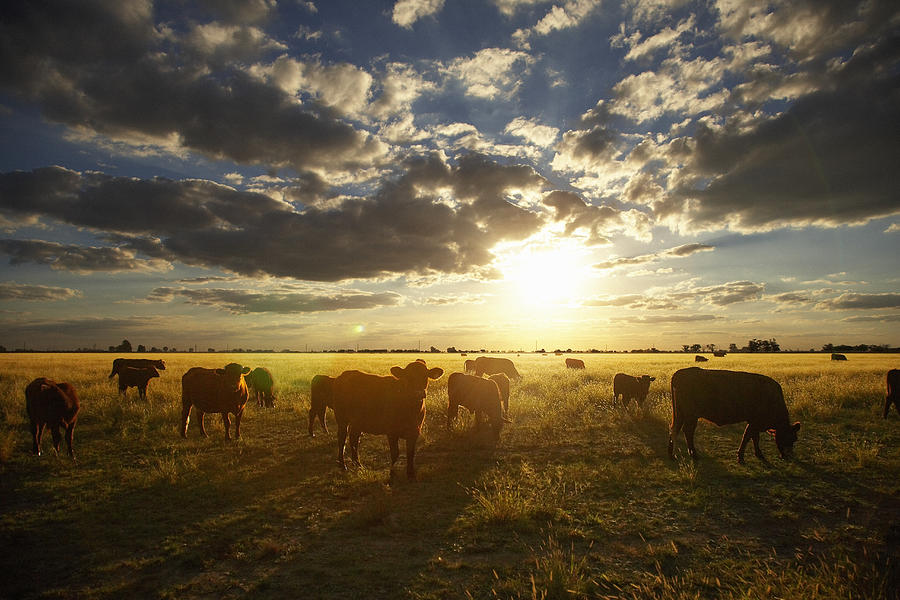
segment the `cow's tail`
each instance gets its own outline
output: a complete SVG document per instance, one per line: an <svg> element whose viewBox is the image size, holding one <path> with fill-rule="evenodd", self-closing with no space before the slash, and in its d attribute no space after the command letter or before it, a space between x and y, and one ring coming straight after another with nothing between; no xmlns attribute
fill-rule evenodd
<svg viewBox="0 0 900 600"><path fill-rule="evenodd" d="M676 416L676 397L675 390L674 381L670 381L670 392L672 408L672 421L669 428L674 427Z"/></svg>
<svg viewBox="0 0 900 600"><path fill-rule="evenodd" d="M108 379L110 379L114 377L118 372L118 365L113 364L112 370L108 377Z"/></svg>

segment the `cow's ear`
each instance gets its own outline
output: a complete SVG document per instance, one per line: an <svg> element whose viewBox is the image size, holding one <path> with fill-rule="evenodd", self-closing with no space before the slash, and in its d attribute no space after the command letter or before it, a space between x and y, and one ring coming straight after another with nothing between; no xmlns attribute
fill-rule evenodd
<svg viewBox="0 0 900 600"><path fill-rule="evenodd" d="M242 371L243 374L247 374L250 373L251 369L248 365L247 367L244 367Z"/></svg>
<svg viewBox="0 0 900 600"><path fill-rule="evenodd" d="M771 428L766 431L771 435L775 437L776 431L774 428Z"/></svg>
<svg viewBox="0 0 900 600"><path fill-rule="evenodd" d="M402 378L402 377L404 373L404 369L398 366L393 366L390 371L392 375L398 379Z"/></svg>
<svg viewBox="0 0 900 600"><path fill-rule="evenodd" d="M437 379L441 377L444 373L443 369L436 367L428 370L428 378L433 379Z"/></svg>
<svg viewBox="0 0 900 600"><path fill-rule="evenodd" d="M40 386L40 391L43 392L52 389L52 386L46 383L42 383Z"/></svg>
<svg viewBox="0 0 900 600"><path fill-rule="evenodd" d="M650 376L649 381L655 381L656 379L655 377L651 377Z"/></svg>
<svg viewBox="0 0 900 600"><path fill-rule="evenodd" d="M801 424L800 422L795 422L792 426L793 431L796 433L800 430Z"/></svg>
<svg viewBox="0 0 900 600"><path fill-rule="evenodd" d="M426 361L424 359L418 358L420 359L416 359L416 362L419 362L423 364L426 364Z"/></svg>
<svg viewBox="0 0 900 600"><path fill-rule="evenodd" d="M215 369L216 374L223 375L225 374L225 370L220 368L219 369Z"/></svg>

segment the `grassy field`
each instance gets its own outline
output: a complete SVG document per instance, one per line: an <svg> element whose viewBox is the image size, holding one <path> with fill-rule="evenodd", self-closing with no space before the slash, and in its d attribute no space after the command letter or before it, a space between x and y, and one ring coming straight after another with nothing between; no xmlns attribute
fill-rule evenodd
<svg viewBox="0 0 900 600"><path fill-rule="evenodd" d="M447 372L428 389L426 425L417 455L418 482L407 483L402 463L392 484L386 438L363 435L360 454L364 469L338 470L334 432L306 437L309 381L317 373L336 375L350 367L386 374L392 365L404 365L418 355L184 354L165 356L169 368L150 384L148 403L137 401L134 388L123 402L108 376L112 355L0 355L0 598L749 598L897 598L900 583L900 416L881 417L886 370L900 367L898 355L850 355L848 361L832 363L827 355L731 355L710 360L706 367L762 372L782 383L792 419L803 422L793 461L783 462L768 435L761 445L772 466L761 463L749 450L745 466L735 460L743 425L697 427L698 461L687 459L683 436L677 441L678 461L666 456L670 375L693 363L693 355L583 355L586 371L566 371L562 356L511 355L523 377L512 385L509 424L496 445L488 432L474 432L466 410L452 432L445 429L447 373L462 370L463 357L445 354L420 356ZM229 362L269 367L278 385L278 403L271 411L247 405L240 441L226 443L219 415L207 415L207 440L192 423L187 440L179 438L180 376L190 366L220 367ZM55 457L45 434L44 456L32 457L23 390L38 375L71 382L79 392L82 406L75 434L76 466L64 455ZM644 409L613 407L611 381L616 371L656 376Z"/></svg>

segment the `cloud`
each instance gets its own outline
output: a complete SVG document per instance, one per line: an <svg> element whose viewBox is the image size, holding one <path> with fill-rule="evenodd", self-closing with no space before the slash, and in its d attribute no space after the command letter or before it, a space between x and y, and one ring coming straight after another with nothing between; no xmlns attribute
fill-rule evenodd
<svg viewBox="0 0 900 600"><path fill-rule="evenodd" d="M842 294L836 298L825 300L817 304L816 308L827 310L866 310L892 308L900 308L900 294L896 293L859 293L850 292Z"/></svg>
<svg viewBox="0 0 900 600"><path fill-rule="evenodd" d="M557 128L539 124L536 119L528 119L524 117L518 117L508 123L504 131L505 132L525 139L531 143L541 147L546 147L550 145L557 139L559 132Z"/></svg>
<svg viewBox="0 0 900 600"><path fill-rule="evenodd" d="M594 268L605 270L615 269L628 266L660 261L669 258L679 258L689 256L701 252L707 252L715 250L715 246L701 243L690 243L654 253L630 257L622 257L616 258L600 263L595 264Z"/></svg>
<svg viewBox="0 0 900 600"><path fill-rule="evenodd" d="M656 34L642 41L633 44L626 55L624 60L636 60L652 54L662 48L670 47L681 35L695 27L695 19L692 14L688 19L682 20L675 28L667 27Z"/></svg>
<svg viewBox="0 0 900 600"><path fill-rule="evenodd" d="M609 318L613 322L622 322L636 324L655 324L678 323L688 323L712 321L722 319L722 316L710 315L685 315L674 314L670 315L625 316Z"/></svg>
<svg viewBox="0 0 900 600"><path fill-rule="evenodd" d="M291 96L311 98L326 106L334 108L344 114L354 115L359 113L367 106L373 81L372 75L353 65L346 63L324 65L317 61L300 61L284 55L268 66L257 66L251 71Z"/></svg>
<svg viewBox="0 0 900 600"><path fill-rule="evenodd" d="M31 262L44 265L49 265L52 269L68 271L80 274L86 274L98 272L157 272L172 269L169 262L159 259L137 259L134 250L112 247L91 247L62 244L37 240L25 240L4 239L0 241L0 252L11 256L9 264L16 265Z"/></svg>
<svg viewBox="0 0 900 600"><path fill-rule="evenodd" d="M561 4L555 4L534 26L517 30L513 35L513 39L522 47L528 47L528 40L532 35L545 36L553 32L573 28L579 26L585 18L600 7L600 3L595 0L568 0ZM503 14L511 14L518 6L526 2L514 2L499 0L497 4Z"/></svg>
<svg viewBox="0 0 900 600"><path fill-rule="evenodd" d="M857 323L887 323L900 322L900 314L891 314L889 315L875 315L853 316L842 319L842 322Z"/></svg>
<svg viewBox="0 0 900 600"><path fill-rule="evenodd" d="M546 195L543 200L544 205L554 210L554 221L565 224L565 235L569 236L580 230L588 233L587 244L594 245L606 245L611 243L608 236L616 232L625 232L637 238L643 238L649 235L650 222L648 216L638 211L621 211L607 205L599 206L588 204L576 194L557 190Z"/></svg>
<svg viewBox="0 0 900 600"><path fill-rule="evenodd" d="M402 297L395 292L372 293L343 291L328 294L318 293L301 293L289 291L258 291L238 289L212 288L196 289L162 287L152 290L147 299L154 302L169 302L181 297L188 304L207 306L237 314L262 313L290 314L376 308L386 306L395 306L401 303Z"/></svg>
<svg viewBox="0 0 900 600"><path fill-rule="evenodd" d="M392 21L399 26L410 29L415 22L420 19L437 13L443 8L444 0L398 0L394 6L392 14Z"/></svg>
<svg viewBox="0 0 900 600"><path fill-rule="evenodd" d="M492 99L502 94L509 95L515 92L534 60L528 53L500 48L484 48L470 58L456 58L445 68L449 74L459 79L466 88L467 93L477 97Z"/></svg>
<svg viewBox="0 0 900 600"><path fill-rule="evenodd" d="M900 232L900 223L893 223L883 232L886 233L893 233Z"/></svg>
<svg viewBox="0 0 900 600"><path fill-rule="evenodd" d="M808 294L804 292L787 292L768 296L765 299L781 304L786 304L797 305L810 303L812 300Z"/></svg>
<svg viewBox="0 0 900 600"><path fill-rule="evenodd" d="M20 284L13 282L0 282L0 301L20 300L23 301L61 301L79 297L83 294L78 290L69 288L39 285L24 284Z"/></svg>
<svg viewBox="0 0 900 600"><path fill-rule="evenodd" d="M500 165L481 155L462 156L453 168L436 155L407 161L403 166L405 172L366 198L344 198L324 205L311 204L298 211L288 203L254 192L241 192L210 181L120 178L97 173L80 173L56 167L0 174L0 212L14 220L47 219L96 230L120 248L105 250L108 269L119 266L112 259L134 259L134 251L161 260L228 270L243 275L270 275L320 281L389 277L401 274L472 274L482 272L494 259L491 249L500 242L525 239L544 226L541 214L510 202L507 195L515 191L537 192L548 183L530 167ZM9 251L24 252L21 245L8 244ZM154 267L162 263L136 262L135 266ZM82 255L81 268L88 263Z"/></svg>

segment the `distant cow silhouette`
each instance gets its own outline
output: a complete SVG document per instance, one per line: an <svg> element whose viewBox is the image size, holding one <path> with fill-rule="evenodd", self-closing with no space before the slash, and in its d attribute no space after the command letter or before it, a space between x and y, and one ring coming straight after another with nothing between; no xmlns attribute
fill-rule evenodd
<svg viewBox="0 0 900 600"><path fill-rule="evenodd" d="M831 360L834 361L846 361L847 357L843 354L833 353L831 355Z"/></svg>
<svg viewBox="0 0 900 600"><path fill-rule="evenodd" d="M747 425L738 449L738 461L743 464L745 447L748 441L753 441L755 455L761 460L765 459L759 447L759 432L766 431L772 432L782 458L789 458L801 423L790 423L781 386L771 378L760 374L721 370L710 370L693 367L678 370L671 378L671 390L673 414L669 437L668 450L670 458L674 459L674 440L682 427L690 456L695 459L694 432L700 417L719 426L747 421Z"/></svg>
<svg viewBox="0 0 900 600"><path fill-rule="evenodd" d="M276 399L274 393L274 380L269 370L264 367L257 367L250 372L245 378L249 392L256 400L258 407L274 408Z"/></svg>
<svg viewBox="0 0 900 600"><path fill-rule="evenodd" d="M707 362L708 360L709 359L705 357L700 355L696 355L695 358L695 362Z"/></svg>
<svg viewBox="0 0 900 600"><path fill-rule="evenodd" d="M521 377L511 360L506 358L490 357L480 356L475 359L475 364L474 375L479 376L485 374L504 373L511 379L517 379Z"/></svg>
<svg viewBox="0 0 900 600"><path fill-rule="evenodd" d="M900 370L896 369L890 369L886 376L886 381L887 393L885 399L883 414L884 418L888 417L890 406L893 404L900 413Z"/></svg>
<svg viewBox="0 0 900 600"><path fill-rule="evenodd" d="M49 426L53 439L54 449L58 455L61 441L60 427L64 427L68 452L74 463L75 459L73 447L73 434L79 410L79 401L73 385L65 382L57 383L49 378L39 377L25 387L26 409L30 422L30 428L33 439L33 454L41 455L41 444L44 428Z"/></svg>
<svg viewBox="0 0 900 600"><path fill-rule="evenodd" d="M570 369L585 369L585 365L583 360L579 359L571 358L566 358L565 361L566 367Z"/></svg>
<svg viewBox="0 0 900 600"><path fill-rule="evenodd" d="M160 378L159 372L154 366L140 367L133 367L120 365L118 368L118 388L124 399L126 395L128 387L137 387L140 400L146 400L146 393L150 378Z"/></svg>
<svg viewBox="0 0 900 600"><path fill-rule="evenodd" d="M165 370L166 368L164 360L160 359L142 359L118 358L113 361L112 370L108 377L111 378L118 373L120 368L124 366L139 368L153 367L160 370Z"/></svg>

